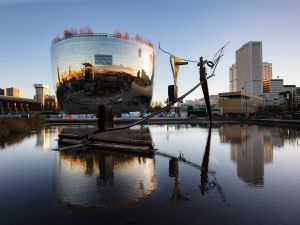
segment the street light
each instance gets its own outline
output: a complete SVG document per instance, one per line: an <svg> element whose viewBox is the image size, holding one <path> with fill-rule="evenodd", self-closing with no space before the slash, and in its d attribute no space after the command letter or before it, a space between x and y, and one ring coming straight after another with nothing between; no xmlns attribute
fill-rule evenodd
<svg viewBox="0 0 300 225"><path fill-rule="evenodd" d="M247 116L248 112L247 100L246 91L246 81L245 83L245 87L240 88L243 90L244 90L245 105L245 116Z"/></svg>

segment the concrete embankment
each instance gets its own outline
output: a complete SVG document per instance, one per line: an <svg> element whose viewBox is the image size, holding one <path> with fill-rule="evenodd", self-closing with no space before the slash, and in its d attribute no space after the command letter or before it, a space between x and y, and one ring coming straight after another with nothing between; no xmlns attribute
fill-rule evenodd
<svg viewBox="0 0 300 225"><path fill-rule="evenodd" d="M208 124L209 122L208 120L204 119L195 119L175 118L153 118L155 119L150 119L142 123L143 124L155 124L159 125L168 124ZM95 119L50 119L52 120L47 120L47 123L52 124L97 124L99 120ZM114 124L129 124L138 121L138 119L134 119L114 118L113 121ZM215 124L224 123L224 121L214 121L213 123ZM226 123L237 123L237 121L226 121Z"/></svg>
<svg viewBox="0 0 300 225"><path fill-rule="evenodd" d="M258 125L274 126L274 127L278 126L291 127L299 127L300 129L300 120L296 120L278 119L253 119L248 121L248 122L251 123Z"/></svg>
<svg viewBox="0 0 300 225"><path fill-rule="evenodd" d="M213 123L214 126L220 126L224 124L251 124L260 125L277 126L300 127L300 120L292 120L270 119L252 119L250 120L214 120ZM209 121L205 119L175 118L152 118L142 124L155 124L159 125L170 124L194 124L205 125L209 123ZM97 119L52 119L47 121L47 123L52 124L97 124ZM139 119L134 119L114 118L113 122L115 125L122 124L129 124L138 120Z"/></svg>

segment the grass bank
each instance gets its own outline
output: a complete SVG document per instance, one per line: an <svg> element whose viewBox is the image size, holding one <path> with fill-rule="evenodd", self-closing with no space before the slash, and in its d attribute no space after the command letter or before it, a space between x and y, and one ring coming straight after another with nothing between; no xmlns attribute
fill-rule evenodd
<svg viewBox="0 0 300 225"><path fill-rule="evenodd" d="M6 120L0 121L0 144L4 144L5 142L9 142L10 139L12 139L29 136L33 130L36 130L40 128L44 125L45 121L44 119L37 117L26 119L28 118L17 118Z"/></svg>

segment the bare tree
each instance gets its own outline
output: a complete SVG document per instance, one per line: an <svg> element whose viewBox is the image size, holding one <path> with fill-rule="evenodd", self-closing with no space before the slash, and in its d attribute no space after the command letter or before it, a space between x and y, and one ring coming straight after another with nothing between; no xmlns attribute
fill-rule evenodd
<svg viewBox="0 0 300 225"><path fill-rule="evenodd" d="M80 28L80 34L93 34L93 31L91 27L87 26L84 26Z"/></svg>
<svg viewBox="0 0 300 225"><path fill-rule="evenodd" d="M122 38L122 33L118 31L115 31L114 33L114 37L117 38Z"/></svg>
<svg viewBox="0 0 300 225"><path fill-rule="evenodd" d="M145 43L151 47L153 47L153 45L151 41L149 40Z"/></svg>
<svg viewBox="0 0 300 225"><path fill-rule="evenodd" d="M140 34L136 34L135 39L137 42L144 42L144 41L141 35Z"/></svg>
<svg viewBox="0 0 300 225"><path fill-rule="evenodd" d="M61 37L58 35L56 35L53 39L52 41L55 42L57 42L61 40Z"/></svg>
<svg viewBox="0 0 300 225"><path fill-rule="evenodd" d="M123 34L122 38L126 40L130 39L130 37L128 33L126 32L127 33Z"/></svg>
<svg viewBox="0 0 300 225"><path fill-rule="evenodd" d="M74 28L66 28L68 29L64 29L64 37L71 37L77 34L77 30Z"/></svg>

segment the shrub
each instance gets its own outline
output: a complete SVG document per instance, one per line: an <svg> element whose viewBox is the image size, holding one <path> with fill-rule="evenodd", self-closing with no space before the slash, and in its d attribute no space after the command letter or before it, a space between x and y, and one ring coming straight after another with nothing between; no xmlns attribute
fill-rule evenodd
<svg viewBox="0 0 300 225"><path fill-rule="evenodd" d="M29 119L23 118L18 118L1 121L0 126L0 139L4 139L12 137L12 136L24 133L30 133L31 131L40 127L44 124L44 119L38 117L34 117Z"/></svg>

